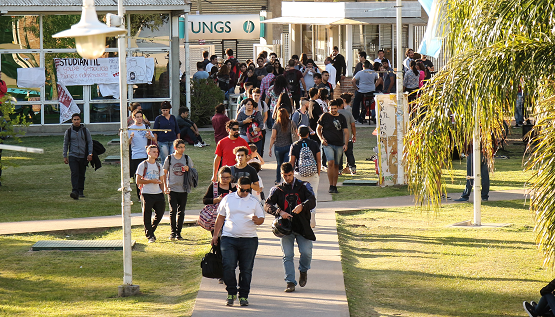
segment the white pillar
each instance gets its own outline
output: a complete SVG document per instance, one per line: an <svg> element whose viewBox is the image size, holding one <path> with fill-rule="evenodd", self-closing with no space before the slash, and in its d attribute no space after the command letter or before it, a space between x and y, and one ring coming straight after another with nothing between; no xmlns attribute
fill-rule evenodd
<svg viewBox="0 0 555 317"><path fill-rule="evenodd" d="M474 186L473 190L474 206L474 225L481 226L481 163L480 138L479 117L480 119L479 109L478 105L475 105L475 121L473 139L473 174Z"/></svg>
<svg viewBox="0 0 555 317"><path fill-rule="evenodd" d="M186 81L185 85L186 89L186 103L187 109L188 107L190 111L190 115L192 115L191 102L191 97L190 92L191 88L190 81L191 76L190 63L190 53L188 25L188 19L189 13L186 13L185 16L185 63Z"/></svg>
<svg viewBox="0 0 555 317"><path fill-rule="evenodd" d="M396 76L397 84L396 88L397 90L397 151L398 164L397 183L400 185L405 184L403 157L404 121L404 111L403 90L403 86L402 47L402 0L396 0L396 32L397 58L396 62L397 68Z"/></svg>
<svg viewBox="0 0 555 317"><path fill-rule="evenodd" d="M346 25L345 46L345 56L347 68L346 71L346 76L348 77L352 76L353 68L354 67L352 54L353 50L352 46L353 42L353 26L351 25Z"/></svg>
<svg viewBox="0 0 555 317"><path fill-rule="evenodd" d="M123 239L123 250L124 270L123 285L132 285L132 256L131 233L131 206L130 194L131 190L130 185L129 168L129 143L127 125L127 69L126 65L127 47L126 36L123 35L118 37L119 82L120 96L120 139L121 181L122 203ZM118 0L118 15L123 18L125 15L123 4L123 0ZM121 26L125 29L125 24Z"/></svg>

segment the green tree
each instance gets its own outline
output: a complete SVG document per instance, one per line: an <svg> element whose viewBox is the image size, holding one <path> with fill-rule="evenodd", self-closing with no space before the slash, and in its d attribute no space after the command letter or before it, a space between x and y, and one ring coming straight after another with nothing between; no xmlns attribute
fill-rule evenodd
<svg viewBox="0 0 555 317"><path fill-rule="evenodd" d="M527 104L536 120L534 146L529 146L528 168L536 171L530 182L532 192L530 209L535 214L537 241L548 265L555 265L555 121L555 88L554 84L555 64L555 19L555 2L547 0L439 0L444 15L441 21L446 31L444 42L445 52L450 58L447 64L421 89L421 96L414 107L415 111L405 139L407 175L410 189L415 195L418 203L438 207L443 189L441 168L452 168L449 157L455 148L464 149L468 140L472 140L475 118L478 118L481 131L481 145L491 165L493 164L493 139L503 134L503 120L514 115L513 111L520 80L524 83Z"/></svg>
<svg viewBox="0 0 555 317"><path fill-rule="evenodd" d="M203 80L191 80L191 120L195 122L199 126L210 124L211 118L215 113L215 106L223 102L225 96L222 90L215 84L213 80L201 79ZM185 96L182 88L181 99L181 104L185 105Z"/></svg>
<svg viewBox="0 0 555 317"><path fill-rule="evenodd" d="M11 97L5 96L0 99L0 145L5 140L9 138L13 138L14 140L19 141L18 133L19 135L25 134L25 131L16 131L15 127L20 126L28 126L29 124L26 120L24 114L16 115L16 111L14 103L12 101ZM18 166L12 162L4 160L0 160L0 170L4 169L8 166Z"/></svg>

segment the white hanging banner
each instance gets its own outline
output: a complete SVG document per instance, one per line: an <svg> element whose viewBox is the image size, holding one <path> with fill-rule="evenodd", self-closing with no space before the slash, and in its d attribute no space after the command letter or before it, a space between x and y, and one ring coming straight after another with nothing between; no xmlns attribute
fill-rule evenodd
<svg viewBox="0 0 555 317"><path fill-rule="evenodd" d="M81 112L79 108L75 102L72 96L69 92L64 84L58 82L57 85L58 98L59 102L60 114L60 124L70 119L74 113L79 113Z"/></svg>
<svg viewBox="0 0 555 317"><path fill-rule="evenodd" d="M43 87L45 84L45 68L17 68L17 86L20 88L32 88Z"/></svg>
<svg viewBox="0 0 555 317"><path fill-rule="evenodd" d="M145 57L127 57L127 80L128 84L132 84L147 83L147 70L146 66Z"/></svg>
<svg viewBox="0 0 555 317"><path fill-rule="evenodd" d="M146 80L148 84L152 84L152 82L154 75L155 66L155 62L154 58L145 58L146 74Z"/></svg>
<svg viewBox="0 0 555 317"><path fill-rule="evenodd" d="M99 84L119 84L119 63L118 58L102 58L91 60L76 58L54 58L56 69L57 81L67 86L77 86ZM136 57L127 58L127 78L129 84L136 84L151 83L154 72L154 58ZM39 86L29 86L33 88Z"/></svg>

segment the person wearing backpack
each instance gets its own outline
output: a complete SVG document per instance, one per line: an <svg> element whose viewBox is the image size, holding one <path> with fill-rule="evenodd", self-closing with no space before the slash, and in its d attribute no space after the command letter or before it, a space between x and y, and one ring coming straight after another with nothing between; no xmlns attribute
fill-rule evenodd
<svg viewBox="0 0 555 317"><path fill-rule="evenodd" d="M154 243L156 240L154 233L158 225L162 219L165 211L165 200L163 190L166 186L165 181L160 164L156 161L159 151L157 145L149 145L147 148L148 159L140 163L136 171L136 182L139 186L141 191L141 197L143 218L145 235L149 243ZM152 220L152 212L154 209L155 215L154 220Z"/></svg>
<svg viewBox="0 0 555 317"><path fill-rule="evenodd" d="M298 133L301 139L291 145L289 154L290 158L289 162L294 168L294 176L299 180L310 183L315 197L317 199L321 168L321 153L319 144L315 141L309 138L310 130L308 126L304 125L300 125L298 129ZM315 217L315 208L311 212L311 218L310 223L312 228L314 228L316 224Z"/></svg>
<svg viewBox="0 0 555 317"><path fill-rule="evenodd" d="M302 92L301 89L301 83L304 90L302 91L307 91L306 84L303 75L304 74L295 68L296 62L294 59L290 59L288 63L290 69L283 73L288 83L288 87L291 92L293 101L296 109L300 108L300 100Z"/></svg>
<svg viewBox="0 0 555 317"><path fill-rule="evenodd" d="M286 289L284 291L289 293L294 292L297 282L295 278L294 245L296 240L300 256L299 259L299 286L304 287L307 283L307 272L311 267L313 242L317 239L310 225L311 213L310 211L316 207L316 200L310 184L295 178L293 167L288 161L280 165L281 175L284 181L277 185L271 188L269 195L265 202L264 209L267 213L291 221L292 229L291 233L280 238L280 242L283 254L283 263L285 274Z"/></svg>
<svg viewBox="0 0 555 317"><path fill-rule="evenodd" d="M93 142L89 130L82 125L80 114L76 113L72 115L72 126L66 130L64 137L63 152L64 163L69 165L71 173L72 192L70 193L70 197L78 201L79 197L84 198L84 189L86 168L89 161L93 160Z"/></svg>
<svg viewBox="0 0 555 317"><path fill-rule="evenodd" d="M184 240L181 235L181 231L184 223L185 209L187 203L188 193L191 193L192 187L185 188L184 183L184 179L185 173L189 171L190 168L193 168L193 161L184 153L185 149L185 142L181 139L176 139L173 144L174 149L174 153L167 156L163 166L165 183L164 192L169 196L171 233L169 239L173 241L176 240Z"/></svg>

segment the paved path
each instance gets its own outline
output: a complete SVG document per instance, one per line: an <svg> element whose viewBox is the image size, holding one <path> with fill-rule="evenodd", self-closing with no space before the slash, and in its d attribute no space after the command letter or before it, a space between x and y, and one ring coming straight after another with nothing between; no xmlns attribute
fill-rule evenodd
<svg viewBox="0 0 555 317"><path fill-rule="evenodd" d="M333 202L331 195L327 193L328 185L326 174L323 173L320 181L315 233L318 240L314 242L312 266L308 273L308 282L305 288L298 287L294 293L287 293L283 291L285 287L281 248L278 239L270 231L272 217L269 214L264 224L258 228L259 246L256 257L249 299L251 305L247 307L228 307L224 305L226 295L225 286L212 279L202 278L193 313L194 317L227 316L297 316L308 317L349 316L349 312L344 283L335 216L335 212L343 210L357 210L373 208L408 207L414 206L413 198L408 196ZM121 216L111 216L55 220L0 223L0 235L34 232L46 232L55 230L68 230L98 228L121 227ZM276 164L274 158L267 158L263 169L260 174L265 185L265 192L268 192L274 181ZM523 190L491 192L490 201L517 199L523 198ZM193 211L187 210L186 221L194 222L200 210ZM142 214L132 214L132 225L142 225ZM445 201L447 205L455 202ZM295 259L298 261L298 253Z"/></svg>

